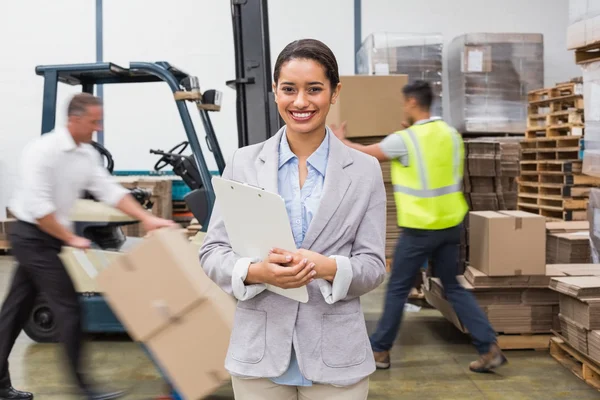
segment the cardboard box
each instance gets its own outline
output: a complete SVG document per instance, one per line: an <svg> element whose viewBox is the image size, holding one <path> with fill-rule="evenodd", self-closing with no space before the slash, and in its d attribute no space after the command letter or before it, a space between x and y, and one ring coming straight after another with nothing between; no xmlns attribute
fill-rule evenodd
<svg viewBox="0 0 600 400"><path fill-rule="evenodd" d="M546 249L546 235L545 218L539 215L520 211L482 211L469 213L470 229L469 241L470 249L470 265L489 276L538 275L546 275L545 255Z"/></svg>
<svg viewBox="0 0 600 400"><path fill-rule="evenodd" d="M408 75L371 76L354 75L356 76L344 76L340 77L342 88L336 104L332 105L326 121L328 125L334 124L338 125L345 121L347 122L346 129L348 138L362 137L385 136L403 129L404 115L403 111L404 105L402 89L408 82Z"/></svg>
<svg viewBox="0 0 600 400"><path fill-rule="evenodd" d="M162 229L152 233L130 251L117 258L105 269L98 274L97 283L111 307L133 338L144 343L176 388L187 399L200 399L220 387L230 377L224 366L236 305L234 300L206 276L200 265L196 249L179 229Z"/></svg>

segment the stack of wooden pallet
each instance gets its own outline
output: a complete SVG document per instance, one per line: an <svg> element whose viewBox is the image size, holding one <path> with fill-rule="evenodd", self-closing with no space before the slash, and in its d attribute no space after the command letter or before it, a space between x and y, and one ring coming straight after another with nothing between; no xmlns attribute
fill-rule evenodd
<svg viewBox="0 0 600 400"><path fill-rule="evenodd" d="M590 188L600 185L600 179L582 174L581 146L584 133L584 123L582 86L579 80L569 82L561 83L552 88L536 90L529 93L529 106L528 127L525 140L521 141L521 155L519 183L518 209L539 214L551 219L560 220L587 220L586 211Z"/></svg>

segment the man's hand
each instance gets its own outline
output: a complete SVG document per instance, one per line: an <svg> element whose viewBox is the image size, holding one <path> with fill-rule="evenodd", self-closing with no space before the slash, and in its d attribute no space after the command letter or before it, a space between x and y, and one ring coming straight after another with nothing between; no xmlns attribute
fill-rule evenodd
<svg viewBox="0 0 600 400"><path fill-rule="evenodd" d="M73 236L66 241L66 245L74 248L81 249L86 249L90 248L91 244L90 240L87 239L79 236Z"/></svg>
<svg viewBox="0 0 600 400"><path fill-rule="evenodd" d="M265 283L285 289L302 287L311 282L315 278L314 263L310 262L306 259L301 259L290 266L282 266L281 264L292 262L292 257L287 257L284 255L271 254L268 259L258 263L250 264L245 282L247 284L256 284Z"/></svg>
<svg viewBox="0 0 600 400"><path fill-rule="evenodd" d="M330 125L330 128L337 138L343 141L347 140L346 139L346 121L343 121L340 126L338 126L334 124Z"/></svg>
<svg viewBox="0 0 600 400"><path fill-rule="evenodd" d="M177 225L174 221L169 220L157 217L153 215L149 215L142 220L142 225L145 231L148 232L158 229L168 227L173 227Z"/></svg>
<svg viewBox="0 0 600 400"><path fill-rule="evenodd" d="M300 260L307 259L314 263L315 265L314 269L316 273L313 279L324 279L331 282L335 277L337 270L337 265L336 260L320 254L319 253L304 249L300 249L294 253L282 249L276 248L272 250L272 254L282 257L285 259L291 258L291 263L296 263Z"/></svg>

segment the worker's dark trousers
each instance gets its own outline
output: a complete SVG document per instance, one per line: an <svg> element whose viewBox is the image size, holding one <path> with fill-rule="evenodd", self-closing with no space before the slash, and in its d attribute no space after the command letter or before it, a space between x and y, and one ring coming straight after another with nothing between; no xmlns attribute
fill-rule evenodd
<svg viewBox="0 0 600 400"><path fill-rule="evenodd" d="M395 251L391 274L388 284L384 310L376 331L371 337L371 343L373 350L379 352L391 349L399 331L405 304L418 274L421 268L428 259L432 260L435 267L434 273L442 282L446 297L453 307L459 318L473 338L473 343L480 354L487 353L491 344L496 341L496 334L484 313L477 303L474 297L459 284L456 278L458 270L458 261L461 232L461 225L452 228L441 230L428 230L404 229Z"/></svg>
<svg viewBox="0 0 600 400"><path fill-rule="evenodd" d="M38 293L42 293L47 301L54 315L59 330L60 340L66 348L67 357L78 384L83 385L79 369L80 353L82 337L80 304L73 284L58 255L62 245L61 241L47 234L34 225L19 221L14 226L9 235L13 254L18 262L8 294L0 312L0 387L11 386L8 364L8 358L15 341L28 319Z"/></svg>

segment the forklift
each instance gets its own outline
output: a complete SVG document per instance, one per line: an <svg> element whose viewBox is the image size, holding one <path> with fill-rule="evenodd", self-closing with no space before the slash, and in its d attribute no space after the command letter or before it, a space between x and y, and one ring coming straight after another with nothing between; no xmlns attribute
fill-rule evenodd
<svg viewBox="0 0 600 400"><path fill-rule="evenodd" d="M221 93L214 90L201 91L197 77L188 74L166 62L131 62L128 68L109 62L61 65L45 65L36 67L36 73L44 79L42 123L42 135L52 131L55 125L58 83L81 86L82 91L93 94L95 85L134 83L165 82L170 89L181 118L187 139L169 151L149 150L153 154L158 154L160 158L154 167L158 171L171 164L175 174L181 177L191 191L184 196L184 200L192 213L202 227L198 235L204 234L208 225L215 197L211 181L211 174L206 164L186 103L193 102L198 109L205 131L209 150L214 154L220 174L226 165L208 113L220 111ZM125 329L101 295L95 290L94 277L99 268L108 264L113 256L128 249L142 238L124 236L122 226L139 222L121 212L95 200L89 193L78 201L71 214L71 219L74 223L76 234L88 238L92 243L94 258L82 257L82 253L72 249L63 250L61 257L66 267L73 278L83 306L83 332L88 333L126 333ZM36 342L58 342L57 326L53 314L42 294L37 299L23 331ZM140 188L132 188L130 193L145 209L151 209L150 193ZM92 146L101 154L109 172L113 172L114 163L110 152L99 143L93 141ZM182 151L191 146L192 155L184 156Z"/></svg>

